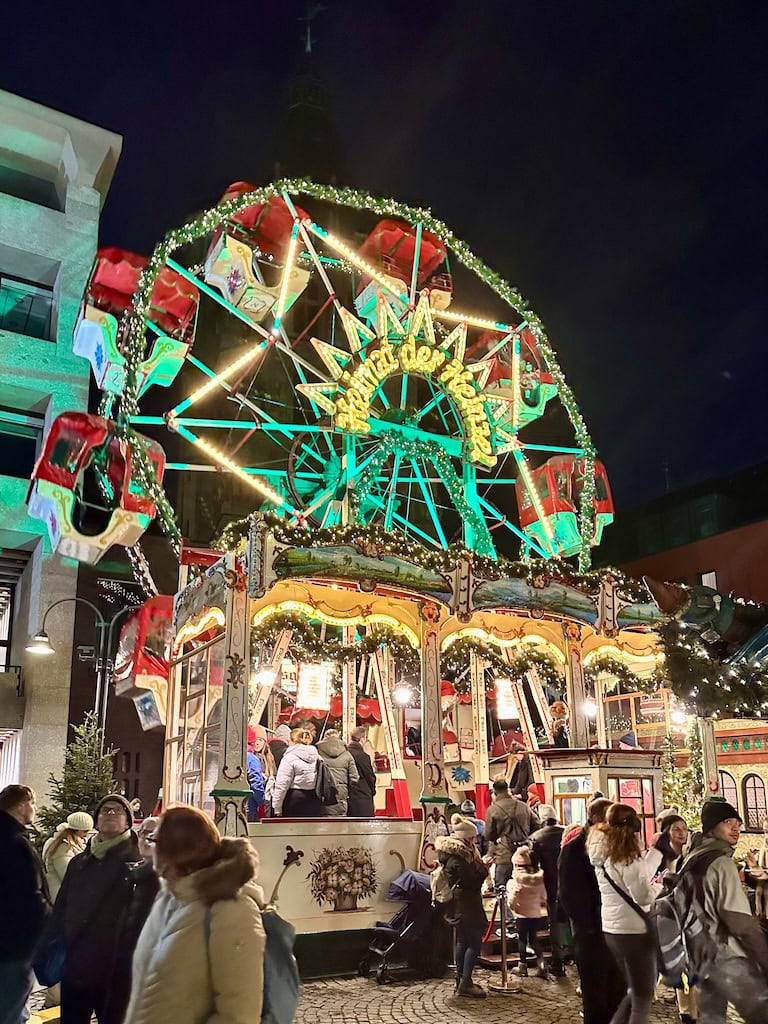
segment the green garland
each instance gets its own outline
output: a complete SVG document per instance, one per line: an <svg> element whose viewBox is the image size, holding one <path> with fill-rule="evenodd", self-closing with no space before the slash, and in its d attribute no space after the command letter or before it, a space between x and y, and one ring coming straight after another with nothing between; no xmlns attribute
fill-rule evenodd
<svg viewBox="0 0 768 1024"><path fill-rule="evenodd" d="M599 674L605 673L615 677L627 692L640 692L648 694L655 692L661 686L669 684L664 669L656 669L650 676L641 676L634 672L624 661L609 654L603 654L593 659L584 671L584 678L590 692L593 696L595 692L595 683Z"/></svg>
<svg viewBox="0 0 768 1024"><path fill-rule="evenodd" d="M520 678L529 670L535 668L540 675L542 683L554 690L561 691L563 684L563 674L554 657L544 651L529 649L520 652L510 662L505 659L497 646L477 638L463 637L447 647L441 656L441 672L444 677L467 667L473 654L483 659L497 676ZM469 693L471 686L469 678L465 677L453 683L458 693Z"/></svg>
<svg viewBox="0 0 768 1024"><path fill-rule="evenodd" d="M320 547L324 545L378 548L389 555L402 558L449 577L460 558L469 558L476 579L495 580L510 578L523 579L535 587L549 580L557 580L589 593L596 593L605 579L610 578L616 582L618 594L627 601L650 602L651 598L644 584L614 568L607 568L580 573L568 563L559 559L532 559L528 561L515 561L504 558L492 559L468 550L459 542L443 550L429 549L397 533L386 531L380 524L338 526L314 529L287 525L283 519L271 513L256 513L227 525L211 546L221 551L237 551L247 539L251 525L262 521L273 533L277 542L294 547Z"/></svg>
<svg viewBox="0 0 768 1024"><path fill-rule="evenodd" d="M662 642L666 657L665 668L670 687L681 702L696 706L699 712L714 717L764 716L768 707L768 661L731 664L723 663L720 645L707 645L695 629L687 628L676 619L655 628Z"/></svg>
<svg viewBox="0 0 768 1024"><path fill-rule="evenodd" d="M331 661L340 664L373 654L378 647L385 645L404 671L417 671L420 663L419 654L401 634L387 626L379 625L370 628L364 637L352 644L345 644L337 640L326 638L321 640L308 620L298 613L276 612L251 630L251 644L253 649L264 644L273 645L281 632L286 629L292 630L290 652L297 661Z"/></svg>
<svg viewBox="0 0 768 1024"><path fill-rule="evenodd" d="M357 506L359 509L371 493L375 482L382 468L390 456L396 452L410 459L420 458L430 460L437 469L441 476L453 504L462 521L469 524L478 541L477 553L493 558L493 543L485 520L467 500L450 458L439 443L410 440L397 435L384 437L354 491Z"/></svg>
<svg viewBox="0 0 768 1024"><path fill-rule="evenodd" d="M375 196L358 190L318 184L306 179L283 179L216 205L177 229L170 231L156 247L140 277L137 291L125 319L126 328L124 350L127 371L126 382L120 405L119 421L132 436L138 437L127 425L129 418L138 413L139 367L146 350L145 320L150 317L151 296L156 281L167 261L179 248L210 235L222 222L250 206L287 193L293 196L303 195L360 211L372 212L380 216L400 217L410 223L418 223L442 239L458 260L506 302L528 326L535 337L545 365L552 378L573 428L577 444L584 452L587 473L580 504L581 547L579 554L579 567L583 572L589 567L591 556L590 544L593 531L594 466L595 450L584 420L550 345L541 321L522 296L497 273L489 268L443 223L432 216L431 211ZM178 539L178 527L167 522L168 504L158 500L162 523L176 543Z"/></svg>

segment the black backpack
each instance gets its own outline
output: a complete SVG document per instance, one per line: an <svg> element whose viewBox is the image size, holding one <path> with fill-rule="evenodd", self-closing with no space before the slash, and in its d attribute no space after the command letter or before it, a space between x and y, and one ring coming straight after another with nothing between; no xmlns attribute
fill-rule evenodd
<svg viewBox="0 0 768 1024"><path fill-rule="evenodd" d="M316 795L323 806L334 806L338 801L338 797L337 790L330 771L321 756L319 756L316 769L315 790Z"/></svg>

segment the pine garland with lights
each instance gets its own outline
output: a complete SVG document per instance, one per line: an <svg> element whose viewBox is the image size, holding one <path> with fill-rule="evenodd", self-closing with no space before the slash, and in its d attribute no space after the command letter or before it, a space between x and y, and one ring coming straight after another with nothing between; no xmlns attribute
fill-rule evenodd
<svg viewBox="0 0 768 1024"><path fill-rule="evenodd" d="M393 629L381 624L369 628L366 634L354 643L347 645L338 640L329 638L321 639L308 620L299 614L287 612L276 612L251 630L251 650L264 645L273 646L281 632L286 629L292 631L289 653L296 661L329 661L340 664L373 654L379 646L386 646L398 664L406 671L417 671L419 664L419 654L402 635Z"/></svg>
<svg viewBox="0 0 768 1024"><path fill-rule="evenodd" d="M304 178L279 180L216 205L169 233L156 246L140 276L136 294L124 319L123 350L126 360L126 380L117 420L125 431L133 449L144 448L138 436L128 425L129 418L137 414L140 382L139 366L147 353L146 320L151 318L151 298L155 283L167 261L179 248L208 236L223 222L250 206L287 194L294 196L303 195L359 211L373 212L378 215L399 217L413 224L419 223L442 239L457 260L470 270L503 300L528 327L534 335L545 366L552 378L573 428L577 445L583 450L586 470L580 503L581 546L579 552L579 567L583 572L590 566L594 515L594 473L595 449L580 410L560 368L541 321L520 293L509 285L501 275L487 267L446 225L432 215L430 210L411 206L354 189L318 184ZM178 528L167 501L157 497L161 523L176 547L179 541ZM148 459L137 454L141 479L149 481ZM108 397L101 403L105 407L112 400Z"/></svg>
<svg viewBox="0 0 768 1024"><path fill-rule="evenodd" d="M597 569L582 573L561 559L531 559L527 561L512 560L501 557L494 559L469 550L460 542L441 550L427 548L399 533L388 531L376 523L366 525L356 524L310 529L305 526L290 526L274 512L259 512L227 525L213 543L215 549L225 551L240 551L253 524L262 524L272 531L277 542L292 547L350 546L356 548L361 554L398 557L445 576L447 585L459 559L470 560L475 578L490 581L510 578L523 579L534 588L540 588L550 581L561 582L592 594L597 593L604 580L613 579L622 598L637 602L651 602L651 598L644 584L614 568Z"/></svg>
<svg viewBox="0 0 768 1024"><path fill-rule="evenodd" d="M678 620L673 620L656 627L666 655L665 668L670 687L679 700L688 705L695 705L701 713L714 716L763 716L768 708L768 661L727 664L721 660L724 653L723 644L707 644L695 629L688 628Z"/></svg>
<svg viewBox="0 0 768 1024"><path fill-rule="evenodd" d="M591 660L589 665L584 669L584 678L590 692L594 695L595 691L595 683L598 677L602 673L608 674L618 680L625 692L633 692L654 693L661 687L668 684L667 676L663 668L657 668L651 675L642 676L633 671L624 661L609 654L602 654Z"/></svg>

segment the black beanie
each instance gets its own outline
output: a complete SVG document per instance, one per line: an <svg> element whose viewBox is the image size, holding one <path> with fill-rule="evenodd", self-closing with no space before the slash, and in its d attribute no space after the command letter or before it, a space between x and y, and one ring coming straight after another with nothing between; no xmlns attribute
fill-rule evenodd
<svg viewBox="0 0 768 1024"><path fill-rule="evenodd" d="M702 827L702 831L705 833L711 832L718 824L728 819L734 818L743 821L736 808L724 800L713 798L704 802L701 813Z"/></svg>
<svg viewBox="0 0 768 1024"><path fill-rule="evenodd" d="M129 831L133 826L133 814L128 800L122 794L109 794L100 800L93 814L94 822L95 826L98 827L98 817L101 809L107 802L120 804L126 814Z"/></svg>

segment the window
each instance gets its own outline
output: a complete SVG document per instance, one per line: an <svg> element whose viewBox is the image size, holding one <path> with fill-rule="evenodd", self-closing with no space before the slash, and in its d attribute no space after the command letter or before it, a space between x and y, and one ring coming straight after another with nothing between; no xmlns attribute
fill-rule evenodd
<svg viewBox="0 0 768 1024"><path fill-rule="evenodd" d="M53 288L4 275L0 279L0 329L29 337L51 341L51 332L53 301Z"/></svg>
<svg viewBox="0 0 768 1024"><path fill-rule="evenodd" d="M7 476L26 480L30 478L36 461L43 432L43 419L38 416L20 413L0 408L0 476Z"/></svg>
<svg viewBox="0 0 768 1024"><path fill-rule="evenodd" d="M10 626L12 618L12 609L13 591L10 585L4 584L0 587L0 672L6 670L9 663L10 633Z"/></svg>
<svg viewBox="0 0 768 1024"><path fill-rule="evenodd" d="M726 771L719 770L720 794L725 801L729 803L734 807L738 809L738 795L737 786L734 777Z"/></svg>
<svg viewBox="0 0 768 1024"><path fill-rule="evenodd" d="M653 836L656 830L655 818L656 814L652 779L648 777L632 777L628 778L608 777L608 796L611 800L631 806L636 812L643 826L643 835L647 846L651 845Z"/></svg>
<svg viewBox="0 0 768 1024"><path fill-rule="evenodd" d="M745 776L742 784L745 818L745 830L751 832L762 832L762 822L768 815L768 808L766 804L766 791L765 784L761 777L753 773Z"/></svg>

